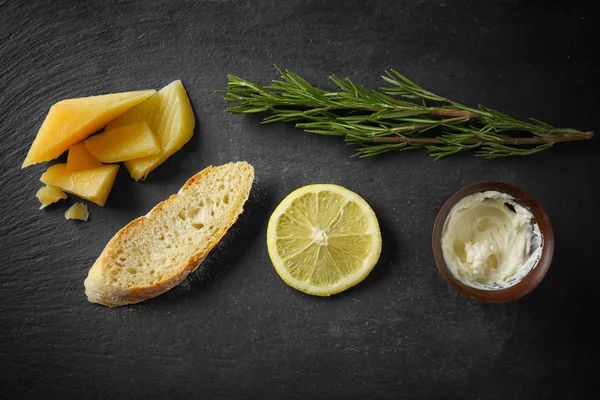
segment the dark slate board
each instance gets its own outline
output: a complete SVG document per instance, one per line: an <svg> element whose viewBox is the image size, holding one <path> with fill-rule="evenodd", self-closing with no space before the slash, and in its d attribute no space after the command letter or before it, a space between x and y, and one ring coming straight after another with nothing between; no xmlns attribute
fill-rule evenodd
<svg viewBox="0 0 600 400"><path fill-rule="evenodd" d="M600 44L592 2L540 1L378 1L120 1L0 1L0 176L1 190L0 257L0 398L86 398L137 399L160 398L273 398L347 399L385 398L592 398L596 347L593 325L598 309L598 208L599 140L558 146L536 156L489 161L465 154L435 162L423 153L393 154L367 160L352 159L353 150L337 139L310 135L285 125L259 126L259 118L228 115L217 89L225 88L227 72L265 83L276 76L272 63L295 70L316 83L329 87L325 76L334 73L377 88L384 68L397 68L429 89L470 104L481 103L524 118L534 116L557 125L593 129L600 125L598 72L592 59ZM64 220L67 201L41 212L34 196L43 166L18 169L50 105L64 98L162 86L179 77L186 86L198 120L195 139L142 183L134 183L123 169L105 209L92 205L88 224ZM255 165L257 180L245 214L198 271L181 286L164 295L141 304L112 310L87 303L82 280L105 244L118 229L176 191L196 171L233 160L246 160ZM556 234L555 259L547 277L531 295L507 305L487 305L464 299L444 282L434 264L429 238L436 213L447 198L463 186L487 178L515 183L539 198L551 218ZM311 183L338 183L365 196L380 218L384 243L380 262L362 285L332 298L314 298L287 287L271 267L265 244L266 223L276 204L293 189Z"/></svg>

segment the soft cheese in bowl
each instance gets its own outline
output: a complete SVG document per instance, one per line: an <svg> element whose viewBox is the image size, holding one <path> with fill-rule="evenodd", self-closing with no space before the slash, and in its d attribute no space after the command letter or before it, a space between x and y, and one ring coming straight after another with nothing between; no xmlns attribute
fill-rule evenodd
<svg viewBox="0 0 600 400"><path fill-rule="evenodd" d="M472 194L464 198L452 207L445 222L441 239L443 255L447 266L455 277L467 285L486 290L494 290L507 288L519 282L539 261L543 244L541 233L532 213L527 209L515 202L511 195L495 191L487 191Z"/></svg>
<svg viewBox="0 0 600 400"><path fill-rule="evenodd" d="M501 182L480 182L463 189L453 196L442 208L434 226L433 245L436 262L443 276L462 294L481 301L492 302L502 302L516 299L531 291L541 280L549 267L554 245L552 230L550 223L544 211L536 200L516 186Z"/></svg>

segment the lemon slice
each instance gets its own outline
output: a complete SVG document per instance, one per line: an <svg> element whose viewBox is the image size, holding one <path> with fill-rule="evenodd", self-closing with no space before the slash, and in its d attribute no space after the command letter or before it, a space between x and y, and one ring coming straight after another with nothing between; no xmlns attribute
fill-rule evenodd
<svg viewBox="0 0 600 400"><path fill-rule="evenodd" d="M378 260L381 249L381 236L377 219L373 210L359 195L341 186L329 184L319 184L302 187L289 194L277 207L270 218L267 231L267 244L270 257L278 274L289 285L305 293L321 296L329 296L343 291L361 282L370 272Z"/></svg>

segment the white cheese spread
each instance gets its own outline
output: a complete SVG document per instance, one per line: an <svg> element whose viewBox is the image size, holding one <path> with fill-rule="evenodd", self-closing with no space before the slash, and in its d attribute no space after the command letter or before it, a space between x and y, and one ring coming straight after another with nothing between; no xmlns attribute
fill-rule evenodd
<svg viewBox="0 0 600 400"><path fill-rule="evenodd" d="M473 194L462 199L450 210L443 228L441 241L445 263L455 277L466 285L483 290L496 290L508 288L522 280L536 265L541 255L543 242L539 226L535 223L533 215L529 210L515 202L513 196L495 191L488 191Z"/></svg>

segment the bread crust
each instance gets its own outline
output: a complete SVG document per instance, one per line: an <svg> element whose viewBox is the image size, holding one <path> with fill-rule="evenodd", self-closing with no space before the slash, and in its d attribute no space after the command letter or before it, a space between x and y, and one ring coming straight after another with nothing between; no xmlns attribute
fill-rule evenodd
<svg viewBox="0 0 600 400"><path fill-rule="evenodd" d="M157 213L163 213L176 196L188 190L195 185L201 184L205 177L216 169L236 164L230 163L220 167L209 166L189 179L182 187L177 195L173 195L157 205L147 214L132 221L116 233L106 246L91 268L84 283L85 291L89 301L111 307L137 303L159 295L166 292L184 281L190 273L197 269L200 264L225 235L231 226L236 222L243 210L243 206L248 198L254 177L254 172L251 164L243 163L249 168L250 180L247 191L243 195L243 199L240 203L238 212L220 229L212 233L202 252L193 255L173 274L164 278L150 286L142 286L125 288L121 286L109 283L105 275L110 258L121 237L128 234L136 225L145 223L149 217Z"/></svg>

